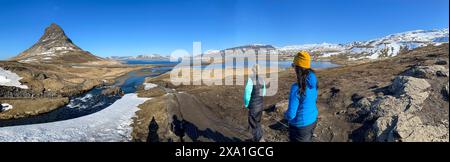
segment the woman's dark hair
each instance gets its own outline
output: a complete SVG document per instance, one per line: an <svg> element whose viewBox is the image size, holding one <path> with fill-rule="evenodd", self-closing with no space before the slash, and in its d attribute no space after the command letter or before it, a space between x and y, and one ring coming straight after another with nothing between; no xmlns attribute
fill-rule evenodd
<svg viewBox="0 0 450 162"><path fill-rule="evenodd" d="M299 86L299 90L298 94L301 96L304 96L307 84L307 79L309 75L312 71L313 74L314 72L312 69L308 68L308 69L297 66L294 66L297 78L297 81ZM318 82L316 82L316 88L318 88Z"/></svg>

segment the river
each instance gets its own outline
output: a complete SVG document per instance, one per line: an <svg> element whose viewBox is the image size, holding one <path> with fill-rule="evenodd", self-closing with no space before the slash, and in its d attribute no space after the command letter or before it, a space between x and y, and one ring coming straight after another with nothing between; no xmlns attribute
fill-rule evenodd
<svg viewBox="0 0 450 162"><path fill-rule="evenodd" d="M56 109L47 113L42 114L34 116L24 118L5 120L0 120L0 127L5 127L9 126L22 125L44 123L53 122L72 119L91 114L95 113L106 108L111 105L118 100L123 97L119 95L103 95L102 92L103 90L116 86L121 88L125 94L135 93L138 87L142 85L146 77L154 77L171 70L171 67L163 66L149 69L143 69L136 71L131 72L124 76L118 78L114 85L108 86L97 87L85 93L71 98L68 104L62 107Z"/></svg>

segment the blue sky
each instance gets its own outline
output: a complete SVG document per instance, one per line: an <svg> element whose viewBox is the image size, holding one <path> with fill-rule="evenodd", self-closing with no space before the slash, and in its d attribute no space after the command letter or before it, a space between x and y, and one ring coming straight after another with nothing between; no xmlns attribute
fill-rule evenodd
<svg viewBox="0 0 450 162"><path fill-rule="evenodd" d="M62 26L66 33L78 46L99 56L148 54L153 53L168 54L177 49L185 49L191 53L193 41L201 41L203 50L214 49L222 49L240 45L258 43L279 46L298 44L327 42L332 43L346 43L359 40L366 40L404 31L420 29L435 29L448 28L449 20L449 0L443 0L119 0L0 0L0 60L12 57L33 45L43 33L44 29L53 22Z"/></svg>

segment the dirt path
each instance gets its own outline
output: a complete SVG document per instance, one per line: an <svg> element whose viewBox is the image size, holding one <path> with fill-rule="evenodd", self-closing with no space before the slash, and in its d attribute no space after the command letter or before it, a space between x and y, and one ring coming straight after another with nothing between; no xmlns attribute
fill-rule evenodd
<svg viewBox="0 0 450 162"><path fill-rule="evenodd" d="M235 125L226 122L210 110L201 102L194 96L186 93L173 93L168 102L169 114L172 118L172 122L176 125L177 130L174 131L177 132L181 131L185 133L185 141L217 141L221 142L234 141L242 141L242 139L246 139L250 136L245 133L249 131L245 126Z"/></svg>

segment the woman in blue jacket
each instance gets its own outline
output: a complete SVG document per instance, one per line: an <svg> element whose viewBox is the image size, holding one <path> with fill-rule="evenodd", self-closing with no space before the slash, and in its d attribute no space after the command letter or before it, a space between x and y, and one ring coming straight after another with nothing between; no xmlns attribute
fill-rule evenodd
<svg viewBox="0 0 450 162"><path fill-rule="evenodd" d="M292 85L290 90L289 103L288 109L285 113L285 117L289 123L289 137L291 142L311 142L314 130L317 122L318 112L316 104L318 93L318 82L314 71L310 67L311 58L308 52L304 51L300 51L294 59L293 64L294 70L295 68L297 82Z"/></svg>

